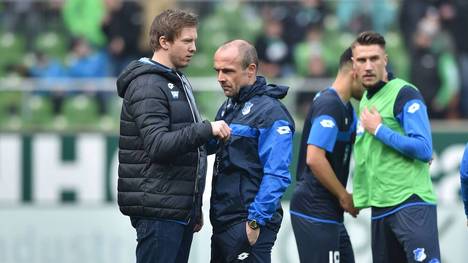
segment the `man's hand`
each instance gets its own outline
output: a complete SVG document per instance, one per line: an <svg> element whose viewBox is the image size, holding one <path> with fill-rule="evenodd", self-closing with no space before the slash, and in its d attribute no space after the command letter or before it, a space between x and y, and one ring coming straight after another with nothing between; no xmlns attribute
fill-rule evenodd
<svg viewBox="0 0 468 263"><path fill-rule="evenodd" d="M247 221L245 225L246 229L247 237L250 245L253 246L257 241L260 234L260 228L254 230L249 227L248 223Z"/></svg>
<svg viewBox="0 0 468 263"><path fill-rule="evenodd" d="M219 121L211 122L212 132L212 134L218 138L219 139L226 141L230 137L231 131L230 127L222 120Z"/></svg>
<svg viewBox="0 0 468 263"><path fill-rule="evenodd" d="M365 130L374 135L377 128L382 122L382 119L380 114L376 109L374 106L370 111L366 108L365 107L363 111L361 114L360 118L361 124L364 128Z"/></svg>
<svg viewBox="0 0 468 263"><path fill-rule="evenodd" d="M345 211L349 213L355 218L359 213L359 209L355 208L352 197L352 194L350 194L346 192L346 194L339 198L339 201L341 206Z"/></svg>
<svg viewBox="0 0 468 263"><path fill-rule="evenodd" d="M203 212L202 212L198 221L194 226L193 232L198 232L202 229L204 222L203 216Z"/></svg>

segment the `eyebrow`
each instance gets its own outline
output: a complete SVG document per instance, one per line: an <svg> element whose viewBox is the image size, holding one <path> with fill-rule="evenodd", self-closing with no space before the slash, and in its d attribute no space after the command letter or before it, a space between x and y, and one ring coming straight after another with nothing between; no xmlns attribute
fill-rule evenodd
<svg viewBox="0 0 468 263"><path fill-rule="evenodd" d="M371 59L375 59L381 57L378 55L373 55L369 56L365 56L357 57L353 57L357 60L364 60Z"/></svg>

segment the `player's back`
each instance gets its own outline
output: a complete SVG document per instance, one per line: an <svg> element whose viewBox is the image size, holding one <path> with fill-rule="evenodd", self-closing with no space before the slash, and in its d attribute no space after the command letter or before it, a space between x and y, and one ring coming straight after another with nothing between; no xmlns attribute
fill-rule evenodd
<svg viewBox="0 0 468 263"><path fill-rule="evenodd" d="M291 203L291 211L314 218L339 222L343 222L343 211L336 197L323 186L317 179L306 163L308 145L314 145L326 151L326 157L339 181L345 186L348 180L350 156L355 135L357 118L350 103L344 103L333 88L329 88L317 94L311 105L304 125L302 137L296 176L297 180L297 185Z"/></svg>

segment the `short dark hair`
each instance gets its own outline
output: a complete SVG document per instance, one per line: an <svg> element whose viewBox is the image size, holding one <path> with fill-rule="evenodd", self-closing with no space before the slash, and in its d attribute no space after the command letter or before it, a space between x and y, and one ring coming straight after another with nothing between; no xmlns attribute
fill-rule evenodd
<svg viewBox="0 0 468 263"><path fill-rule="evenodd" d="M250 43L246 41L246 43L240 45L239 48L240 53L243 54L241 65L244 69L248 67L252 63L256 65L257 69L258 67L258 57L257 52L254 46Z"/></svg>
<svg viewBox="0 0 468 263"><path fill-rule="evenodd" d="M341 54L339 62L339 68L340 70L346 66L352 63L352 51L351 47L349 47Z"/></svg>
<svg viewBox="0 0 468 263"><path fill-rule="evenodd" d="M244 70L245 69L252 63L256 65L256 66L258 70L258 55L255 47L249 42L245 40L237 39L233 40L230 40L222 44L220 48L224 48L230 45L235 45L238 47L239 53L242 56L241 61L241 66Z"/></svg>
<svg viewBox="0 0 468 263"><path fill-rule="evenodd" d="M184 28L193 27L197 27L198 23L198 19L196 15L190 12L182 10L167 9L154 18L153 22L152 22L149 35L150 35L150 46L153 52L159 50L161 47L159 41L160 36L165 36L167 40L172 42L179 36L181 32Z"/></svg>
<svg viewBox="0 0 468 263"><path fill-rule="evenodd" d="M351 46L353 50L357 45L378 45L385 49L386 42L383 36L380 34L376 32L370 31L365 31L361 33L360 33L356 39Z"/></svg>

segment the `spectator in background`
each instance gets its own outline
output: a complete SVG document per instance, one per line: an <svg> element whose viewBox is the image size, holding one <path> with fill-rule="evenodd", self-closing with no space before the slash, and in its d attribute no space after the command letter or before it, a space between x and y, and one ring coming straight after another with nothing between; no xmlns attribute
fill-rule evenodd
<svg viewBox="0 0 468 263"><path fill-rule="evenodd" d="M301 0L297 3L293 3L287 2L284 8L288 11L283 21L283 27L288 30L288 34L284 34L284 39L289 46L293 47L299 42L304 40L304 37L309 29L309 28L313 27L317 27L322 28L324 20L326 13L326 6L323 0Z"/></svg>
<svg viewBox="0 0 468 263"><path fill-rule="evenodd" d="M449 38L440 31L439 17L437 13L433 12L428 12L418 24L417 30L413 36L411 59L410 78L412 83L419 87L425 101L428 106L429 117L438 119L453 118L458 117L458 105L457 96L459 88L459 73L454 55L450 48L443 41ZM440 36L446 36L445 38Z"/></svg>
<svg viewBox="0 0 468 263"><path fill-rule="evenodd" d="M417 28L419 22L426 14L429 10L434 8L434 5L437 0L402 0L399 9L399 27L405 46L411 55L413 48L413 35Z"/></svg>
<svg viewBox="0 0 468 263"><path fill-rule="evenodd" d="M327 51L327 47L323 45L322 32L321 27L312 27L307 30L306 40L297 44L294 49L294 62L296 69L297 73L305 77L325 77L329 75L327 69L327 67L324 56Z"/></svg>
<svg viewBox="0 0 468 263"><path fill-rule="evenodd" d="M35 78L39 78L38 89L33 93L41 96L50 96L52 101L53 109L54 114L60 114L61 112L63 101L68 92L66 86L67 84L63 78L68 77L68 73L66 68L59 60L50 57L42 51L36 51L35 54L34 64L32 66L29 71L30 75Z"/></svg>
<svg viewBox="0 0 468 263"><path fill-rule="evenodd" d="M66 0L63 7L63 18L66 26L73 37L81 37L87 40L92 45L98 47L103 47L106 41L105 36L102 31L101 26L105 14L104 3L102 0Z"/></svg>
<svg viewBox="0 0 468 263"><path fill-rule="evenodd" d="M255 46L258 52L259 64L259 69L261 73L267 77L271 78L284 77L292 72L291 59L292 47L287 45L283 38L283 26L281 22L273 17L266 17L263 25L264 29L263 34L258 37L255 43Z"/></svg>
<svg viewBox="0 0 468 263"><path fill-rule="evenodd" d="M103 51L95 50L92 47L85 38L77 38L72 41L72 48L69 60L68 69L68 76L74 78L100 78L109 76L109 63L107 55ZM85 81L86 87L91 94L95 94L99 109L99 114L105 114L107 111L107 101L111 95L110 92L100 91L98 86L94 85L90 86L93 82ZM83 85L82 87L79 89L83 89Z"/></svg>
<svg viewBox="0 0 468 263"><path fill-rule="evenodd" d="M441 4L439 8L443 26L450 32L455 44L456 55L458 62L460 81L460 89L459 104L461 117L468 118L468 40L466 32L468 24L468 1L448 1Z"/></svg>
<svg viewBox="0 0 468 263"><path fill-rule="evenodd" d="M373 30L384 33L389 29L394 20L395 9L390 0L380 0L376 1L372 0L358 0L356 1L338 1L336 11L339 25L341 29L348 30L355 33L365 30Z"/></svg>
<svg viewBox="0 0 468 263"><path fill-rule="evenodd" d="M138 45L138 40L142 30L142 12L139 2L118 0L105 0L106 8L106 15L103 21L103 30L107 38L107 49L110 57L111 65L111 74L116 77L127 65L130 61L139 57L140 53Z"/></svg>
<svg viewBox="0 0 468 263"><path fill-rule="evenodd" d="M4 6L1 8L4 9L1 13L0 20L2 27L1 31L12 32L16 34L25 36L28 39L34 39L38 34L44 30L43 26L42 26L47 19L44 20L43 13L38 10L44 10L44 3L39 1L29 0L25 0L21 1L2 1ZM27 41L26 44L29 48L33 48L33 41ZM32 12L31 10L36 10Z"/></svg>

